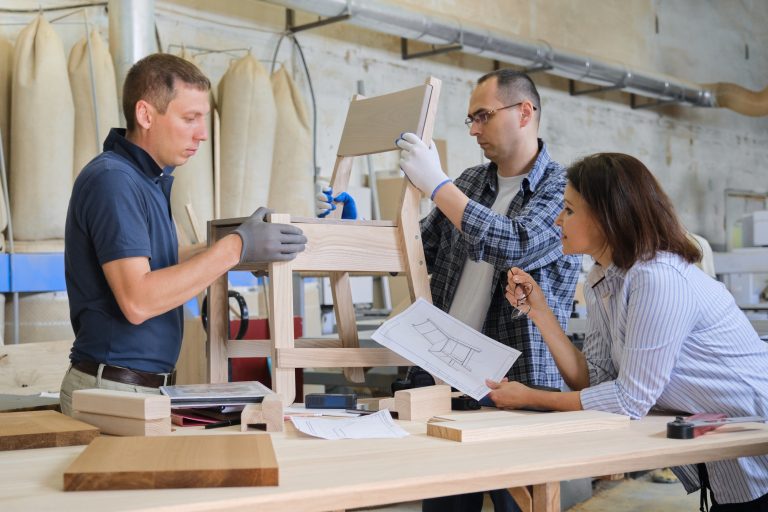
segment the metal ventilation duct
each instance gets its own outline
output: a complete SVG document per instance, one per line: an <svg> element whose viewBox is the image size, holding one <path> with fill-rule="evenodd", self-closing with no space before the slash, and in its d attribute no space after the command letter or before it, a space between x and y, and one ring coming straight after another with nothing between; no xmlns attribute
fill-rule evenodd
<svg viewBox="0 0 768 512"><path fill-rule="evenodd" d="M703 89L699 85L658 75L634 71L620 65L610 64L584 56L556 49L544 42L536 42L505 33L500 33L463 23L458 19L420 12L379 0L264 0L270 3L330 17L346 14L350 16L349 23L375 31L431 44L460 44L463 52L521 66L541 68L558 76L606 87L612 87L662 101L678 102L698 106L712 107L717 106L712 91Z"/></svg>

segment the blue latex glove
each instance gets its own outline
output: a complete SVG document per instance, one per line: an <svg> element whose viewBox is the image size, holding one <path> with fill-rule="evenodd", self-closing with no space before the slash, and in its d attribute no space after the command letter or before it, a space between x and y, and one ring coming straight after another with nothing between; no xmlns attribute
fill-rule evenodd
<svg viewBox="0 0 768 512"><path fill-rule="evenodd" d="M342 213L342 219L352 220L357 219L357 213L356 204L354 198L346 192L343 192L334 197L332 187L326 187L316 195L316 215L320 218L325 218L329 213L337 208L336 203L341 203L343 208Z"/></svg>

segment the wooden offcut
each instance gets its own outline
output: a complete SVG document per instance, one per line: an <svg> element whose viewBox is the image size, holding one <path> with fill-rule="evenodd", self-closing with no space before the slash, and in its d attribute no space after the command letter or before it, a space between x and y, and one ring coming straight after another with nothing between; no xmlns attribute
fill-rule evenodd
<svg viewBox="0 0 768 512"><path fill-rule="evenodd" d="M27 343L22 343L14 345L0 345L0 393L7 394L38 394L42 392L54 392L60 389L62 380L70 364L69 356L72 346L72 340L58 341Z"/></svg>
<svg viewBox="0 0 768 512"><path fill-rule="evenodd" d="M438 415L450 413L451 409L451 387L447 385L435 385L396 391L394 395L395 409L398 414L398 419L416 421L425 420Z"/></svg>
<svg viewBox="0 0 768 512"><path fill-rule="evenodd" d="M80 412L147 420L156 420L170 417L170 398L164 395L102 389L85 389L74 391L72 398L72 409Z"/></svg>
<svg viewBox="0 0 768 512"><path fill-rule="evenodd" d="M630 421L629 417L600 411L570 411L527 415L511 414L508 418L501 416L485 419L480 414L477 419L464 419L457 421L441 421L429 423L427 427L427 435L460 442L492 441L564 434L579 432L627 428Z"/></svg>
<svg viewBox="0 0 768 512"><path fill-rule="evenodd" d="M284 427L284 422L283 405L279 395L271 394L265 396L262 402L257 404L249 404L245 406L241 413L241 431L245 432L251 427L262 428L268 432L282 432Z"/></svg>
<svg viewBox="0 0 768 512"><path fill-rule="evenodd" d="M117 436L148 436L171 435L171 420L170 411L168 416L163 418L148 420L77 411L73 411L73 418L94 426L98 428L102 433Z"/></svg>
<svg viewBox="0 0 768 512"><path fill-rule="evenodd" d="M93 426L74 419L55 411L45 410L7 413L0 413L0 451L80 445L88 444L99 435L99 430Z"/></svg>
<svg viewBox="0 0 768 512"><path fill-rule="evenodd" d="M250 434L150 437L102 437L95 440L83 452L65 471L63 477L65 491L146 489L214 487L267 486L279 485L278 468L270 434Z"/></svg>

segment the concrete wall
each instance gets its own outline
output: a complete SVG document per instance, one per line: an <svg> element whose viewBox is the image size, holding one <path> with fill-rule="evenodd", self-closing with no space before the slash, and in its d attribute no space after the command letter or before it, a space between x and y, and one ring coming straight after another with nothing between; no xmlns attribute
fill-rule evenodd
<svg viewBox="0 0 768 512"><path fill-rule="evenodd" d="M477 1L473 0L398 0L401 5L460 17L470 23L546 41L553 46L696 83L732 82L758 91L768 85L768 2L761 0L546 0ZM565 164L581 156L598 151L623 151L641 158L659 177L689 229L707 237L716 248L723 246L729 236L726 227L741 210L761 207L762 198L725 197L729 188L768 193L768 119L746 117L727 110L673 106L644 110L630 110L628 95L618 92L571 97L566 80L541 73L535 75L543 100L542 134L555 158ZM435 137L448 140L449 173L454 176L483 157L462 123L475 78L492 69L492 61L458 53L425 59L401 61L399 39L340 23L299 34L317 99L318 127L318 163L321 175L330 176L348 99L356 90L358 80L364 80L366 93L376 95L420 83L431 73L444 81ZM285 22L284 9L255 0L232 2L205 0L158 0L156 21L163 49L178 54L180 44L232 52L202 54L199 58L203 69L217 82L232 58L242 55L245 48L269 65ZM309 102L307 81L290 41L284 40L276 60L290 67ZM68 50L83 34L81 13L55 24ZM22 26L7 23L32 19L32 15L2 15L0 35L13 39ZM35 8L62 4L55 1L9 0L3 6ZM103 8L89 8L88 19L106 30L107 20ZM395 154L375 159L377 170L396 168ZM298 22L312 21L314 17L298 12ZM48 19L61 15L49 12Z"/></svg>

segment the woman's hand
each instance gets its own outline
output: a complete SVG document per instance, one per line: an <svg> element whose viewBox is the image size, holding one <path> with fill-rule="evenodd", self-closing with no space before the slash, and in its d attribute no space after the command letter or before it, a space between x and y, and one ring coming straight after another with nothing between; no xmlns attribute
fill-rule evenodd
<svg viewBox="0 0 768 512"><path fill-rule="evenodd" d="M500 382L496 382L492 380L486 379L485 384L492 390L487 396L491 399L498 408L517 409L524 408L530 406L529 399L530 388L517 381L508 382L506 379Z"/></svg>
<svg viewBox="0 0 768 512"><path fill-rule="evenodd" d="M508 278L507 286L505 290L505 297L510 303L514 307L526 314L530 315L530 313L547 311L549 308L542 290L532 277L521 269L513 266L508 272L507 278Z"/></svg>

